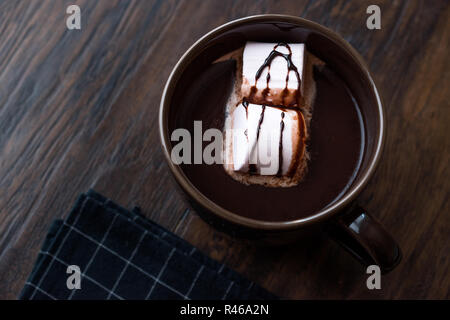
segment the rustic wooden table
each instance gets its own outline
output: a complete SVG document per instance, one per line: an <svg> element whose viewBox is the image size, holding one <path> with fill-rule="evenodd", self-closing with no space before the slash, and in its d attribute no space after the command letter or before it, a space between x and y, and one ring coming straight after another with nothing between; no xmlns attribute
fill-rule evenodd
<svg viewBox="0 0 450 320"><path fill-rule="evenodd" d="M450 120L449 91L450 71L449 58L450 7L447 1L376 1L381 8L382 30L368 30L366 8L374 1L207 1L201 0L111 1L75 1L81 7L82 29L70 31L66 28L66 7L74 1L0 1L0 298L13 299L17 297L30 271L51 221L64 216L80 193L91 187L127 207L139 205L145 214L198 247L213 258L221 261L280 296L299 299L340 298L398 299L403 298L450 298L449 246L450 220L449 124ZM195 40L214 27L236 18L261 13L281 13L299 16L321 23L343 35L366 59L386 104L388 123L388 135L383 161L370 184L360 197L360 203L375 215L396 238L403 250L404 258L398 268L382 278L382 290L366 289L366 271L335 243L321 237L319 247L299 244L275 249L263 248L248 244L215 231L190 210L174 190L159 144L157 116L162 89L171 69L182 54Z"/></svg>

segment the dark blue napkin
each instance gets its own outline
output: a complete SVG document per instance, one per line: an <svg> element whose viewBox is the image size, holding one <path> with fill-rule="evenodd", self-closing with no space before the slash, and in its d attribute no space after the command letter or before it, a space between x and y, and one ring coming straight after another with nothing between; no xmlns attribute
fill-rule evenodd
<svg viewBox="0 0 450 320"><path fill-rule="evenodd" d="M91 190L81 195L66 220L58 220L53 223L42 247L33 270L20 295L20 299L275 299L276 297L230 269L204 255L193 246L157 224L143 217L136 208L130 212L95 192ZM66 273L70 265L76 265L80 271L80 289L68 289L67 280L71 273Z"/></svg>

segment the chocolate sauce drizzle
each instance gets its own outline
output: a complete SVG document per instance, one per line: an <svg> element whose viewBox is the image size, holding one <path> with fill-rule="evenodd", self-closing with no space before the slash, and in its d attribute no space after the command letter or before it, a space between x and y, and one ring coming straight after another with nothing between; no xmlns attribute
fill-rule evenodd
<svg viewBox="0 0 450 320"><path fill-rule="evenodd" d="M249 102L244 98L242 102L242 104L246 111L246 116L248 120L248 108Z"/></svg>
<svg viewBox="0 0 450 320"><path fill-rule="evenodd" d="M280 130L279 149L279 165L278 169L277 176L281 176L282 174L282 165L283 157L282 153L283 149L283 143L282 145L284 126L284 121L285 113L283 112L281 113Z"/></svg>
<svg viewBox="0 0 450 320"><path fill-rule="evenodd" d="M261 115L260 113L260 118L258 123L257 132L255 148L259 139L260 131L262 123L264 119L264 114L266 106L264 104L262 107ZM254 164L249 164L249 172L252 173L256 173L257 171L256 165ZM253 153L253 150L252 151Z"/></svg>
<svg viewBox="0 0 450 320"><path fill-rule="evenodd" d="M256 140L258 141L260 133L260 129L264 118L264 114L266 106L264 104L262 107L261 115L260 113L260 118L258 123L257 134L257 138Z"/></svg>
<svg viewBox="0 0 450 320"><path fill-rule="evenodd" d="M287 67L288 71L286 76L285 87L282 93L282 105L286 104L285 103L285 97L289 94L288 85L290 73L292 70L296 75L298 86L295 92L296 97L295 101L298 101L300 97L301 79L297 68L292 61L292 51L289 45L282 42L275 45L273 49L258 70L255 75L255 85L252 86L250 92L250 100L253 98L257 91L256 85L264 70L268 67L268 71L266 79L266 87L261 94L265 100L270 90L269 88L270 76L270 68L273 61L275 57L281 57L285 59L287 63ZM279 46L284 46L288 51L287 55L276 50Z"/></svg>

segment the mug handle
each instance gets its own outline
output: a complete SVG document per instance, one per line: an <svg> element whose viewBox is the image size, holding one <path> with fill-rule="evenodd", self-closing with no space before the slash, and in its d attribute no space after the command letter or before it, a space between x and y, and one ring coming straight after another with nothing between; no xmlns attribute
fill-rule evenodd
<svg viewBox="0 0 450 320"><path fill-rule="evenodd" d="M396 267L400 262L402 255L400 248L392 237L382 226L382 225L369 215L364 209L354 204L349 210L332 221L328 225L327 230L331 237L341 245L357 259L365 265L379 265L381 273L387 273Z"/></svg>

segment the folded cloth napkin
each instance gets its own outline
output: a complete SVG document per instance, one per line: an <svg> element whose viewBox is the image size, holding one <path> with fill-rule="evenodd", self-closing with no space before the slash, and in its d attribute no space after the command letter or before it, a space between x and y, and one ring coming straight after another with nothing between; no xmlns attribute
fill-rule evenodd
<svg viewBox="0 0 450 320"><path fill-rule="evenodd" d="M129 211L91 190L80 196L68 217L64 221L56 220L52 225L39 254L33 270L20 295L19 299L210 299L275 299L275 296L223 265L207 257L191 245L166 229L142 216L137 208ZM75 269L68 270L69 265L79 267L80 289L68 289L68 278L74 275Z"/></svg>

